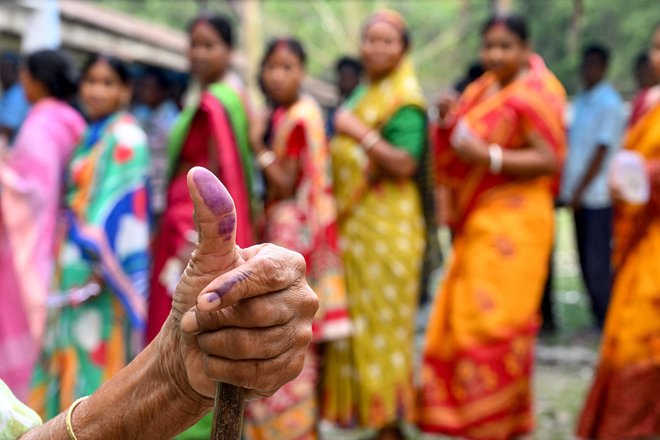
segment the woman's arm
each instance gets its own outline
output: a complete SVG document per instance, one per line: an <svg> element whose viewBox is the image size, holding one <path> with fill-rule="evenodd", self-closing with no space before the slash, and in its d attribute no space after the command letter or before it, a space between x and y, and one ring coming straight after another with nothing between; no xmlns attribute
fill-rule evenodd
<svg viewBox="0 0 660 440"><path fill-rule="evenodd" d="M72 426L78 439L152 438L156 439L172 437L201 418L212 407L213 401L209 398L204 398L193 391L187 384L185 368L182 363L163 362L163 353L179 353L171 338L164 337L171 330L162 330L156 340L151 344L129 364L91 396L78 405L72 415ZM66 414L62 413L41 427L31 430L20 439L28 440L37 439L68 438L65 420Z"/></svg>
<svg viewBox="0 0 660 440"><path fill-rule="evenodd" d="M306 146L307 141L304 127L301 123L293 129L287 141L287 154L282 158L277 158L272 151L267 149L263 142L258 136L253 142L253 148L255 152L259 166L260 166L267 182L268 192L269 196L276 200L291 198L295 195L296 187L301 171L300 154Z"/></svg>
<svg viewBox="0 0 660 440"><path fill-rule="evenodd" d="M409 152L386 141L381 135L365 124L358 118L347 110L339 110L335 117L335 127L336 131L352 138L363 146L368 156L379 168L385 175L395 178L409 178L413 176L417 170L418 162ZM368 134L374 140L368 145L362 145L367 139ZM420 127L409 127L413 130L418 130ZM422 132L425 137L425 129L422 127ZM373 132L378 137L372 137Z"/></svg>
<svg viewBox="0 0 660 440"><path fill-rule="evenodd" d="M248 398L269 396L301 371L307 347L311 339L311 323L318 307L318 299L305 280L305 264L302 255L271 245L261 245L242 250L235 245L235 209L228 192L209 171L194 167L188 174L188 184L194 202L199 241L189 263L176 288L171 313L156 339L136 358L73 411L72 426L78 439L170 438L193 424L212 407L217 380L245 388ZM22 439L67 439L66 414L61 414L44 425L27 432Z"/></svg>
<svg viewBox="0 0 660 440"><path fill-rule="evenodd" d="M501 173L529 178L559 173L559 162L550 145L538 134L531 132L528 137L526 147L522 149L501 149ZM478 138L464 136L454 147L458 156L465 162L489 166L491 165L491 148L497 148Z"/></svg>

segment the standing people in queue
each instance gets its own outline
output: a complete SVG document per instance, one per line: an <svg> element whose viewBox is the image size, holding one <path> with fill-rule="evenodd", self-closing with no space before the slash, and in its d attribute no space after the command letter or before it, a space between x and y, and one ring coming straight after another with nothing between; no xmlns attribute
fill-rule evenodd
<svg viewBox="0 0 660 440"><path fill-rule="evenodd" d="M201 88L201 94L182 111L171 132L168 148L169 167L166 208L162 215L153 242L154 262L151 275L147 341L154 339L170 312L173 292L197 239L196 229L190 214L193 208L188 192L186 177L189 170L196 165L206 167L220 179L229 191L236 205L237 245L244 247L251 245L253 241L251 211L251 176L252 172L247 103L242 83L229 69L230 56L234 41L232 28L227 18L222 16L205 16L195 19L189 27L190 46L188 51L191 73ZM193 438L206 437L211 428L211 418L207 417L184 434L180 438ZM227 223L226 228L235 226Z"/></svg>
<svg viewBox="0 0 660 440"><path fill-rule="evenodd" d="M322 305L314 325L314 341L318 343L347 336L350 330L345 292L345 283L338 249L336 225L336 209L332 191L329 149L325 135L321 109L313 98L300 92L305 72L306 54L300 42L291 38L274 39L268 44L261 65L263 88L274 108L267 124L254 123L251 143L257 162L263 172L266 188L264 242L271 242L301 253L307 262L308 281L319 297ZM313 345L308 353L303 371L294 381L286 385L271 398L250 402L246 409L246 437L250 439L272 438L283 439L315 438L318 414L317 393L319 360Z"/></svg>
<svg viewBox="0 0 660 440"><path fill-rule="evenodd" d="M457 103L444 105L440 112L438 139L442 141L437 163L445 214L454 234L452 261L447 269L428 324L421 376L419 425L423 431L477 439L513 439L531 432L534 426L531 397L531 378L535 339L539 326L538 312L553 239L553 196L565 146L563 119L565 94L561 85L539 57L531 51L526 23L516 15L490 18L482 30L481 60L487 72L467 88Z"/></svg>
<svg viewBox="0 0 660 440"><path fill-rule="evenodd" d="M130 78L125 63L113 57L95 56L84 66L80 87L80 97L90 124L74 152L67 171L64 205L64 227L57 244L56 266L52 290L46 301L48 315L41 357L37 365L31 397L31 406L48 419L67 407L78 397L92 393L105 381L130 361L142 348L142 332L145 326L149 267L149 206L147 186L149 173L149 158L146 137L133 118L123 110L128 105L131 94Z"/></svg>
<svg viewBox="0 0 660 440"><path fill-rule="evenodd" d="M234 41L232 28L227 18L219 16L203 16L194 20L189 28L190 47L188 53L192 75L199 81L202 91L198 102L185 108L172 128L168 149L168 180L166 205L154 241L154 262L150 284L149 317L147 328L147 339L151 340L158 332L169 313L172 293L189 257L189 253L196 240L195 226L190 217L192 207L186 183L186 172L194 166L205 166L220 178L231 194L237 206L238 229L237 241L240 246L249 246L252 242L250 210L250 190L251 162L248 138L248 116L242 94L241 86L229 72L230 56Z"/></svg>
<svg viewBox="0 0 660 440"><path fill-rule="evenodd" d="M620 156L632 154L639 158L641 164L633 178L633 188L639 188L639 173L647 177L650 195L646 201L636 196L631 198L625 181L631 179L616 179L618 157L615 157L611 182L612 195L615 201L614 247L613 260L615 275L611 302L604 331L595 378L579 421L578 437L598 440L631 439L654 439L660 436L660 402L657 397L660 386L660 96L656 85L645 105L649 110L630 128L625 138ZM649 52L649 58L656 78L660 78L660 24L655 27Z"/></svg>
<svg viewBox="0 0 660 440"><path fill-rule="evenodd" d="M577 247L582 275L592 306L592 312L598 329L602 331L609 302L612 276L610 260L612 233L612 209L607 180L607 173L611 159L618 149L625 123L623 101L618 93L605 78L609 59L609 50L599 45L591 45L584 50L581 69L584 90L576 96L573 104L574 114L568 137L568 155L562 178L561 201L573 210Z"/></svg>
<svg viewBox="0 0 660 440"><path fill-rule="evenodd" d="M62 178L74 148L79 142L86 125L83 117L68 104L77 91L77 73L71 60L62 52L44 49L27 56L20 70L20 78L25 95L32 106L8 154L0 160L0 252L0 287L0 359L0 376L20 398L26 399L35 361L43 335L46 318L46 299L52 279L57 220L61 214L60 206L63 184Z"/></svg>
<svg viewBox="0 0 660 440"><path fill-rule="evenodd" d="M349 310L355 331L348 340L328 343L325 353L325 367L322 391L322 418L344 427L358 426L377 430L379 439L401 438L401 422L413 421L413 334L424 248L425 229L419 190L413 178L426 145L426 119L424 99L409 55L410 39L405 20L394 10L381 10L370 17L364 25L360 49L367 82L357 88L335 116L336 135L331 144L333 179L338 206L338 219L342 255L347 283Z"/></svg>

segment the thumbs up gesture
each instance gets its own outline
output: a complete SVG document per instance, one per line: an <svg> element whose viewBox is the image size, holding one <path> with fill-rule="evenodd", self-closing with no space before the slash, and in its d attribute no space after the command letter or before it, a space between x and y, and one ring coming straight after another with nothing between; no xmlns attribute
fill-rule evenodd
<svg viewBox="0 0 660 440"><path fill-rule="evenodd" d="M312 321L318 307L318 299L305 280L305 261L301 255L271 244L258 245L243 250L235 244L236 216L233 201L226 189L210 171L196 166L188 174L188 185L194 204L194 215L198 233L198 243L174 293L172 310L157 340L162 350L175 351L172 375L185 377L191 391L211 406L218 381L242 387L247 390L247 398L270 396L283 385L297 376L302 368L306 351L312 335Z"/></svg>

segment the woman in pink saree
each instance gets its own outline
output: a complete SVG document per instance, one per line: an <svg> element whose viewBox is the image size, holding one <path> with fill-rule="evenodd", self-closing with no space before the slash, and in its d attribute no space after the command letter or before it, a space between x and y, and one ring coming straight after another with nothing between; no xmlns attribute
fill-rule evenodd
<svg viewBox="0 0 660 440"><path fill-rule="evenodd" d="M61 197L61 177L74 147L79 140L86 125L82 116L65 101L76 93L77 85L72 64L62 52L44 49L28 56L21 71L21 79L27 98L33 105L8 154L0 160L0 303L0 368L0 378L5 381L19 398L26 397L45 324L45 300L52 273L54 257L54 241Z"/></svg>

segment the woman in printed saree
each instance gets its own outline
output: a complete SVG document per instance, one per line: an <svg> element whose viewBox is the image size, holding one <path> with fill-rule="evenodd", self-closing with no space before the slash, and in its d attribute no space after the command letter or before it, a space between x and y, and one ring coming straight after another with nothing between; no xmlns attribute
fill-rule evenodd
<svg viewBox="0 0 660 440"><path fill-rule="evenodd" d="M15 140L10 152L0 163L0 237L2 241L0 256L0 332L0 376L21 399L26 399L46 320L45 302L53 274L56 225L62 198L62 177L72 152L79 141L85 127L85 122L82 116L66 102L77 91L77 75L71 61L60 51L44 50L28 55L21 71L21 81L28 100L33 105Z"/></svg>
<svg viewBox="0 0 660 440"><path fill-rule="evenodd" d="M226 18L218 16L204 16L193 21L189 29L190 45L188 54L191 65L191 73L199 81L202 89L197 103L188 105L180 115L172 130L168 146L169 166L169 181L166 206L153 241L154 263L150 282L149 315L147 327L147 341L153 340L170 312L172 294L196 241L195 225L190 214L194 209L188 193L186 178L188 170L195 166L203 166L214 172L228 189L236 204L238 224L237 235L237 244L245 248L253 243L250 218L250 193L251 165L248 138L248 117L242 87L236 77L228 71L233 38L231 26Z"/></svg>
<svg viewBox="0 0 660 440"><path fill-rule="evenodd" d="M266 182L265 230L263 240L300 252L306 259L308 281L319 297L321 306L313 326L314 340L317 344L346 337L350 330L345 293L345 283L338 250L336 226L336 210L331 184L330 158L321 109L311 96L301 94L301 84L304 77L306 56L303 48L297 40L285 38L273 40L269 43L262 61L262 82L265 93L274 107L268 125L255 123L252 136L252 146ZM316 347L312 344L308 352L304 369L296 379L282 388L272 397L249 402L246 408L245 433L247 439L316 439L318 366Z"/></svg>
<svg viewBox="0 0 660 440"><path fill-rule="evenodd" d="M533 431L531 377L535 338L539 325L538 312L553 239L553 196L565 146L563 115L565 95L562 87L538 56L529 51L526 24L518 17L493 17L483 28L481 57L487 72L470 86L450 110L444 105L438 136L437 163L444 210L454 233L452 257L429 320L423 359L419 408L419 425L423 431L483 440L507 440Z"/></svg>
<svg viewBox="0 0 660 440"><path fill-rule="evenodd" d="M648 110L628 131L620 157L632 155L640 159L640 169L626 179L616 178L618 156L613 165L612 188L615 204L614 244L613 263L616 271L613 288L613 301L606 320L596 375L578 425L579 438L599 440L654 439L660 436L660 333L660 92L660 85L656 89L649 94ZM649 56L655 74L660 78L660 24L655 29ZM626 196L625 187L639 187L639 174L648 176L648 199Z"/></svg>
<svg viewBox="0 0 660 440"><path fill-rule="evenodd" d="M42 353L35 372L30 406L46 418L53 417L81 396L91 394L105 381L124 366L140 351L145 322L149 264L149 220L147 185L150 166L146 137L132 117L121 109L131 99L128 71L124 63L114 58L99 56L91 59L84 69L80 89L81 100L91 123L74 151L68 170L65 194L64 226L56 248L57 259L53 288L46 301L48 315Z"/></svg>
<svg viewBox="0 0 660 440"><path fill-rule="evenodd" d="M324 355L324 375L322 389L322 418L344 427L358 426L377 430L380 438L400 438L400 423L413 420L413 334L424 248L425 230L419 189L413 179L426 146L426 120L423 96L408 54L409 36L404 19L393 10L381 10L368 19L362 32L361 55L367 77L366 83L358 87L335 116L336 137L331 142L333 181L338 207L338 223L350 314L354 329L350 339L328 343Z"/></svg>

